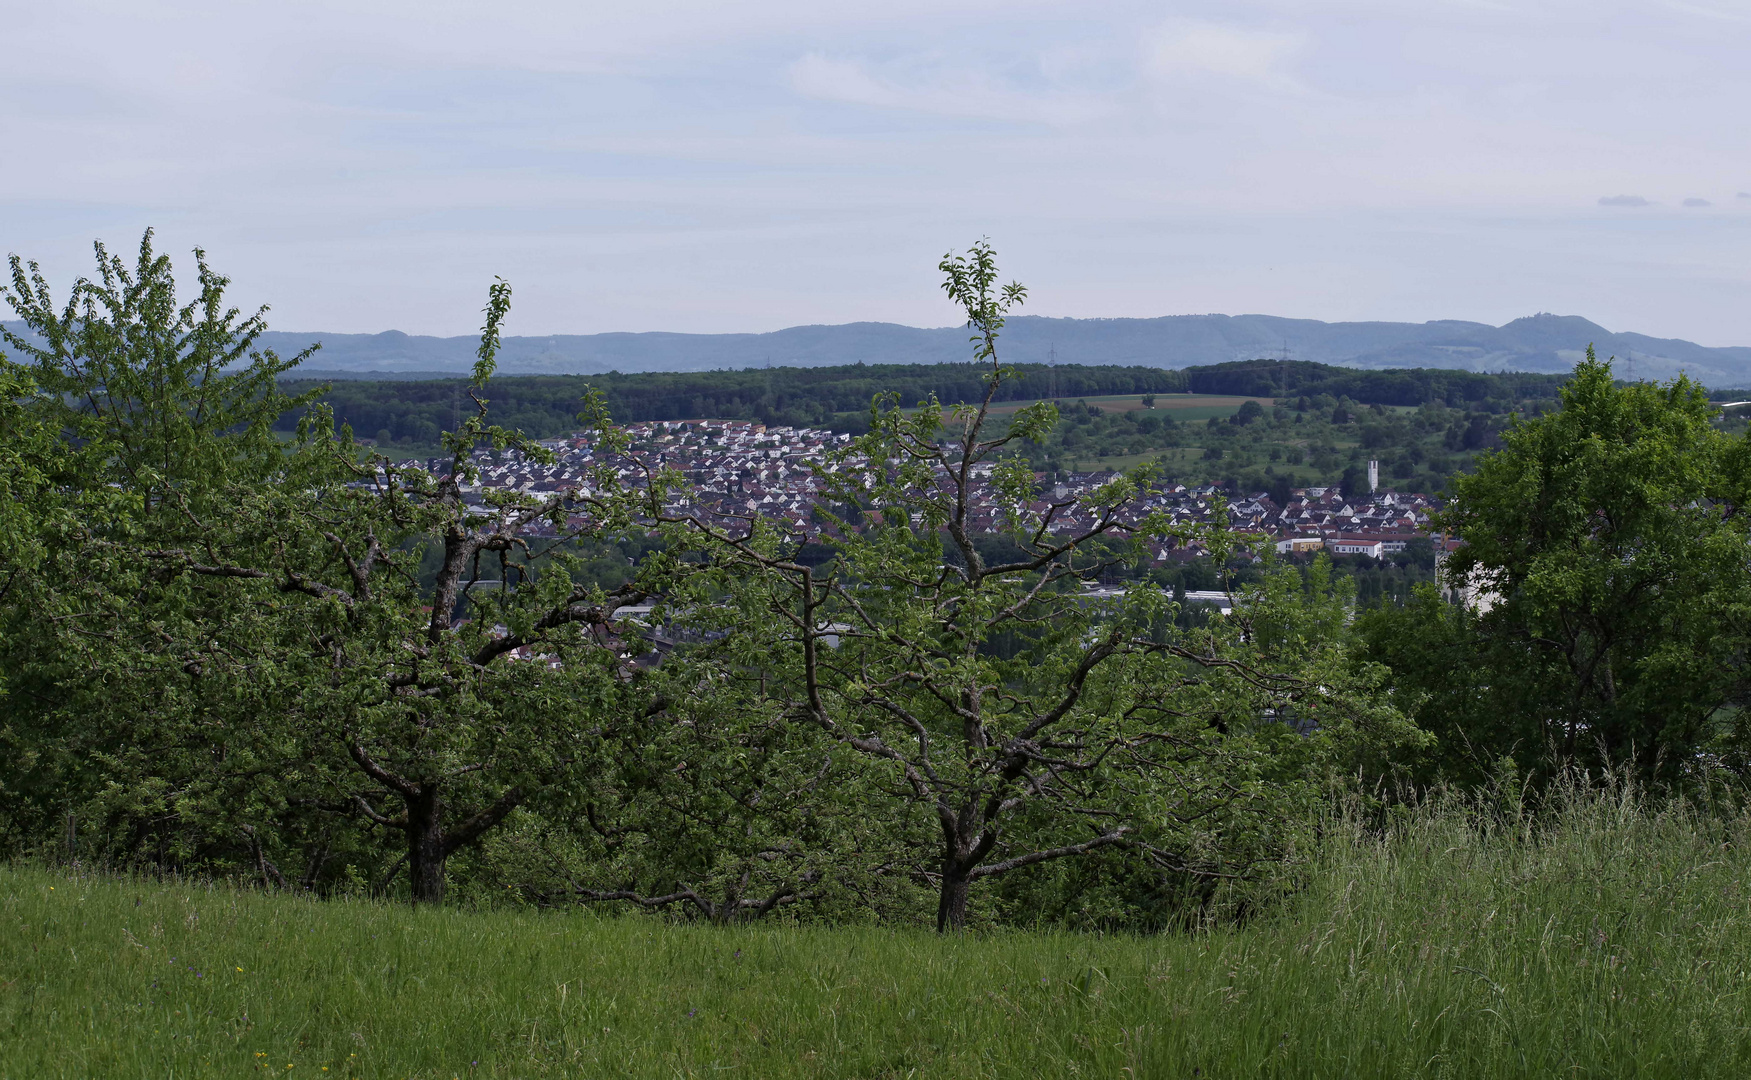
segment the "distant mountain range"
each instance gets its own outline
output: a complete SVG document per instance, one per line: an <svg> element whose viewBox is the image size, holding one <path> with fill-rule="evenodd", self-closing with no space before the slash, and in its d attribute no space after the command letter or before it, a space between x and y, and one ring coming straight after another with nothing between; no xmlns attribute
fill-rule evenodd
<svg viewBox="0 0 1751 1080"><path fill-rule="evenodd" d="M1616 357L1619 375L1663 379L1684 372L1711 387L1751 386L1751 347L1711 348L1680 340L1610 332L1583 317L1537 314L1499 326L1452 320L1423 323L1327 322L1256 315L1191 315L1141 319L1011 318L1003 333L1002 356L1016 362L1045 362L1054 352L1059 363L1140 365L1171 368L1280 356L1357 368L1453 368L1477 371L1563 372L1571 368L1591 343L1602 357ZM757 367L962 361L971 358L966 331L959 327L924 329L888 323L799 326L764 334L615 333L504 338L499 370L504 374L537 374L715 370ZM412 336L394 330L372 335L274 331L264 335L264 344L286 356L318 340L324 347L308 364L309 374L324 377L444 377L470 369L477 338Z"/></svg>

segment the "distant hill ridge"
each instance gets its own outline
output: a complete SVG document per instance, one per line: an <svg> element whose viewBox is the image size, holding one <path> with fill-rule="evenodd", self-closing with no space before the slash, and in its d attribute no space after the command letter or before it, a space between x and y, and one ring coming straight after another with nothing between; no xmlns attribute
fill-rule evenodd
<svg viewBox="0 0 1751 1080"><path fill-rule="evenodd" d="M1682 371L1710 386L1751 386L1751 347L1712 348L1681 340L1611 332L1582 317L1536 314L1498 326L1452 319L1421 323L1320 321L1269 316L1209 314L1138 318L1010 318L1001 351L1010 362L1044 362L1052 349L1061 363L1179 368L1279 356L1361 369L1422 368L1556 373L1569 370L1591 342L1602 357L1616 356L1619 374L1668 379ZM506 374L579 374L701 371L758 367L960 362L970 356L964 328L915 328L891 323L861 322L838 325L799 326L762 334L613 333L504 338L499 370ZM428 378L467 371L478 340L469 336L442 338L401 333L355 334L273 331L263 336L266 345L288 355L319 339L324 346L308 366L323 375Z"/></svg>

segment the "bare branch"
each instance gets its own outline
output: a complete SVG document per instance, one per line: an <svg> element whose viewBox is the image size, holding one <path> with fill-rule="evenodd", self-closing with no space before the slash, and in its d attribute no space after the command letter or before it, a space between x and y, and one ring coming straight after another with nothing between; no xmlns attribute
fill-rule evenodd
<svg viewBox="0 0 1751 1080"><path fill-rule="evenodd" d="M1127 825L1102 834L1082 843L1038 851L1006 860L987 864L975 868L969 873L968 878L980 878L1001 874L1017 868L1037 863L1080 854L1121 843L1131 830Z"/></svg>

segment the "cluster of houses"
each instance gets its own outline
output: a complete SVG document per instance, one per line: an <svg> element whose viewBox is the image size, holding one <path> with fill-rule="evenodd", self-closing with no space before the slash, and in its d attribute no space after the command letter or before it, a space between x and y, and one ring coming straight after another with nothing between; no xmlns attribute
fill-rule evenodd
<svg viewBox="0 0 1751 1080"><path fill-rule="evenodd" d="M1430 535L1430 515L1440 507L1437 501L1425 495L1381 491L1346 499L1335 487L1296 489L1286 507L1276 509L1274 518L1268 511L1262 518L1262 529L1274 537L1279 553L1323 549L1339 555L1363 555L1378 559L1404 551L1409 541Z"/></svg>
<svg viewBox="0 0 1751 1080"><path fill-rule="evenodd" d="M628 424L629 453L600 456L591 438L582 434L543 443L559 457L556 465L544 465L514 453L480 456L478 481L470 495L478 499L484 489L510 489L548 498L589 486L591 475L606 463L624 484L641 485L652 466L671 467L688 477L692 491L687 501L670 506L731 529L755 516L783 524L804 538L816 538L825 526L814 508L825 500L826 479L837 470L859 468L859 460L830 461L831 452L848 447L851 436L817 429L766 426L747 421L676 421ZM1439 506L1427 496L1384 491L1346 497L1335 487L1297 488L1281 507L1264 492L1237 497L1214 486L1168 484L1135 500L1116 516L1122 524L1134 524L1157 512L1177 526L1209 522L1221 497L1227 499L1230 528L1255 535L1284 554L1317 550L1382 559L1404 550L1411 540L1429 535L1430 515ZM1052 482L1041 476L1037 497L1025 510L1051 517L1050 531L1060 535L1087 532L1102 520L1093 493L1115 477L1110 471L1067 474ZM977 466L968 511L973 531L996 532L1016 510L989 483L990 465ZM1159 566L1208 556L1200 542L1164 537L1151 544L1153 562Z"/></svg>
<svg viewBox="0 0 1751 1080"><path fill-rule="evenodd" d="M1218 496L1228 500L1229 529L1256 536L1283 554L1325 551L1334 555L1357 555L1380 559L1405 551L1410 541L1430 536L1430 516L1440 505L1428 496L1384 491L1346 497L1335 487L1314 487L1293 490L1286 505L1279 506L1266 492L1237 496L1210 485L1192 488L1174 484L1145 501L1165 510L1178 523L1203 523L1211 519ZM1205 546L1195 540L1179 546L1156 546L1153 562L1158 565L1208 556Z"/></svg>

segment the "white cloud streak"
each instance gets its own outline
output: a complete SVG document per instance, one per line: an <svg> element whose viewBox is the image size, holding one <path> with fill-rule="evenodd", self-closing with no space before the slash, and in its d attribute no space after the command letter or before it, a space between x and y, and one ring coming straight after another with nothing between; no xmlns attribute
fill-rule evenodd
<svg viewBox="0 0 1751 1080"><path fill-rule="evenodd" d="M1028 91L986 70L948 65L934 59L905 65L904 69L877 72L864 62L809 52L790 66L790 84L799 94L818 100L947 116L1011 121L1065 127L1094 120L1109 110L1107 104L1087 95L1054 87L1041 91Z"/></svg>
<svg viewBox="0 0 1751 1080"><path fill-rule="evenodd" d="M1305 89L1286 69L1287 62L1306 45L1302 34L1254 29L1208 21L1174 19L1150 32L1145 52L1149 75L1170 81L1212 75L1256 83L1275 90L1300 92Z"/></svg>

